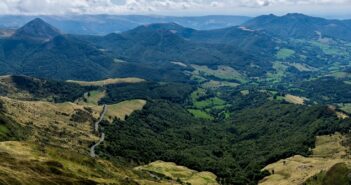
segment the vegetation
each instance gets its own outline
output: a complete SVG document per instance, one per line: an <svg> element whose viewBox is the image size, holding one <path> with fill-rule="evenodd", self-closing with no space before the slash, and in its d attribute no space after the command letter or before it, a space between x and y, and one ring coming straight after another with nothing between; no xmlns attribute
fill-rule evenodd
<svg viewBox="0 0 351 185"><path fill-rule="evenodd" d="M162 175L166 177L164 178L168 178L178 182L181 184L204 185L219 185L216 181L216 177L213 173L207 172L199 172L195 171L183 166L179 166L174 163L169 162L157 161L156 161L149 164L135 168L137 170L146 171L152 173L156 175Z"/></svg>
<svg viewBox="0 0 351 185"><path fill-rule="evenodd" d="M233 118L221 124L213 124L200 121L191 116L188 112L178 105L163 101L150 101L142 111L131 115L123 122L116 120L114 124L106 127L107 141L102 150L112 156L121 156L137 162L147 162L156 160L173 161L181 165L190 166L197 170L214 172L219 178L219 182L226 184L255 184L267 173L259 171L264 165L295 154L306 155L310 154L309 148L314 145L314 135L326 133L332 133L338 130L346 132L350 122L337 119L334 112L325 107L304 107L288 104L279 104L271 103L255 108L248 108L234 114Z"/></svg>
<svg viewBox="0 0 351 185"><path fill-rule="evenodd" d="M349 146L347 145L348 137L339 133L329 135L317 136L315 146L312 151L312 155L307 157L296 155L276 162L268 165L263 169L270 171L271 175L267 177L260 181L260 185L269 185L292 184L301 184L318 185L322 184L324 178L327 179L326 172L331 171L336 166L342 163L349 163L350 161L349 157L350 153ZM333 183L329 182L326 184L339 184L341 179L341 181L348 176L343 173L340 173L336 170L334 175L338 174L343 177L339 179L333 179L335 177L330 176L330 181L332 178L334 181ZM349 184L344 182L340 184L346 185Z"/></svg>
<svg viewBox="0 0 351 185"><path fill-rule="evenodd" d="M0 89L0 94L11 97L15 96L14 98L24 99L31 100L42 100L44 99L48 101L59 102L65 102L69 101L73 102L84 94L84 93L93 88L87 87L83 87L77 84L63 82L61 81L55 81L38 79L30 77L22 76L10 76L2 78L1 84L3 84L3 89ZM22 94L18 96L15 94ZM26 96L24 94L30 94Z"/></svg>
<svg viewBox="0 0 351 185"><path fill-rule="evenodd" d="M82 86L104 86L112 84L125 83L135 83L144 82L144 80L139 78L116 78L112 79L108 79L99 81L90 81L92 82L85 81L79 81L69 80L66 82L76 83Z"/></svg>
<svg viewBox="0 0 351 185"><path fill-rule="evenodd" d="M280 49L276 55L277 59L281 59L284 60L290 57L295 54L295 51L290 49L284 48L282 49Z"/></svg>
<svg viewBox="0 0 351 185"><path fill-rule="evenodd" d="M147 100L156 99L166 99L170 101L180 103L184 102L187 97L194 88L190 85L186 84L174 83L165 83L143 82L145 83L131 84L121 84L109 85L107 86L106 95L101 101L101 103L105 103L110 104L117 103L125 100L136 99L143 99Z"/></svg>

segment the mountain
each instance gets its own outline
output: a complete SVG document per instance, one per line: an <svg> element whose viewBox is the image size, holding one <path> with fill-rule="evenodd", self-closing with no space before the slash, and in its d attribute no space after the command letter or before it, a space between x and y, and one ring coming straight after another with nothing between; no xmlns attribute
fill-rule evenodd
<svg viewBox="0 0 351 185"><path fill-rule="evenodd" d="M22 39L28 39L46 41L50 40L57 36L61 34L61 32L56 28L47 23L41 19L40 18L36 18L18 29L16 31L12 36L13 38Z"/></svg>
<svg viewBox="0 0 351 185"><path fill-rule="evenodd" d="M67 15L63 16L39 16L44 20L50 24L53 25L66 33L73 34L103 35L111 33L121 32L129 30L141 25L147 24L175 22L183 26L201 30L206 29L206 30L213 29L223 28L231 26L239 25L250 19L250 17L240 16L195 16L193 17L189 16L185 17L167 16L156 16L134 15L78 15L72 16ZM0 28L17 28L36 17L30 16L4 16L0 16Z"/></svg>
<svg viewBox="0 0 351 185"><path fill-rule="evenodd" d="M204 31L200 31L183 27L175 23L166 23L162 24L155 24L140 26L132 30L118 34L114 33L101 38L95 38L89 42L94 43L121 58L129 59L129 61L147 62L170 63L174 61L178 61L187 64L193 64L210 66L215 67L221 65L228 65L249 75L261 75L271 68L270 60L265 60L267 56L267 51L275 48L275 41L270 37L263 33L244 30L238 27L232 27L225 29Z"/></svg>
<svg viewBox="0 0 351 185"><path fill-rule="evenodd" d="M0 39L0 64L3 66L0 70L0 74L18 74L44 78L65 80L68 79L81 79L89 80L100 79L108 76L108 71L107 69L111 67L113 60L105 55L102 51L98 50L95 46L83 41L74 38L68 35L62 35L60 31L40 19L35 19L17 30L13 36L6 38Z"/></svg>
<svg viewBox="0 0 351 185"><path fill-rule="evenodd" d="M321 37L327 37L349 41L351 40L351 25L349 20L329 20L321 18L308 16L301 14L293 13L282 16L278 16L271 14L257 17L243 24L246 27L250 29L264 31L270 34L284 38L289 38L289 37L301 39L317 39Z"/></svg>

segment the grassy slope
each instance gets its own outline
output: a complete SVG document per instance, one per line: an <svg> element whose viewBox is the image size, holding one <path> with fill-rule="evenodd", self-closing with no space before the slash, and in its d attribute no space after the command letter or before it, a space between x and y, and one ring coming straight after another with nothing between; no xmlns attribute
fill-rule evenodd
<svg viewBox="0 0 351 185"><path fill-rule="evenodd" d="M145 106L146 102L145 100L141 100L138 99L134 100L129 100L121 102L116 104L106 106L108 107L108 110L105 116L105 120L106 119L111 122L112 122L114 118L118 118L122 120L125 120L126 116L128 116L134 112L135 111L140 110Z"/></svg>
<svg viewBox="0 0 351 185"><path fill-rule="evenodd" d="M66 82L76 83L83 86L104 86L113 84L124 83L135 83L144 82L145 80L138 78L112 78L114 79L109 79L98 81L79 81L69 80Z"/></svg>
<svg viewBox="0 0 351 185"><path fill-rule="evenodd" d="M346 138L340 134L335 134L330 136L321 136L317 137L316 142L316 147L312 150L313 154L309 157L305 157L297 155L286 159L283 159L275 163L268 165L264 169L269 171L273 174L265 178L260 182L260 185L298 185L304 183L308 179L322 171L326 171L332 168L335 164L342 163L346 163L350 165L351 161L348 157L349 153L348 149L341 144Z"/></svg>
<svg viewBox="0 0 351 185"><path fill-rule="evenodd" d="M145 171L152 173L161 174L173 180L178 181L184 183L189 183L192 185L219 185L216 181L216 177L213 173L209 172L199 172L188 168L183 166L179 166L174 163L168 162L158 161L156 161L144 166L140 166L134 169Z"/></svg>
<svg viewBox="0 0 351 185"><path fill-rule="evenodd" d="M134 169L130 167L101 159L91 159L87 153L89 145L98 139L92 132L92 121L98 117L102 107L93 104L97 101L87 101L91 103L80 104L70 103L53 103L42 101L27 101L15 100L5 97L0 97L1 105L1 110L6 112L6 115L15 120L23 127L30 127L32 134L28 137L26 141L10 141L0 142L0 184L90 184L119 184L124 185L131 184L152 185L156 184L173 185L181 184L174 179L153 176L138 168ZM116 116L122 119L128 114L130 114L137 109L142 109L146 102L143 100L131 100L112 105L109 105L109 111L106 116ZM188 179L195 182L208 180L215 182L215 176L210 173L199 173ZM104 92L93 92L89 97L95 100ZM8 132L8 128L4 126L0 126L0 131L5 134ZM177 169L184 167L172 166Z"/></svg>

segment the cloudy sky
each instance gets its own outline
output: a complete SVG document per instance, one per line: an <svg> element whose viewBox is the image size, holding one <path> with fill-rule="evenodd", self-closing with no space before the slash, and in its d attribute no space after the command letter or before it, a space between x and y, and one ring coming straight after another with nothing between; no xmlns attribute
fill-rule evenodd
<svg viewBox="0 0 351 185"><path fill-rule="evenodd" d="M351 17L351 0L0 0L0 14L56 14L142 14L180 15L199 15L220 14L243 15L255 15L271 13L280 14L291 12L297 12L328 17Z"/></svg>

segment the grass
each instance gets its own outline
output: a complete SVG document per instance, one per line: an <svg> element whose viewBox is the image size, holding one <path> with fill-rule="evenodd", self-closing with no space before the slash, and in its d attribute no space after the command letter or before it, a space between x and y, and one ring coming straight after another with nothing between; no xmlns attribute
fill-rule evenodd
<svg viewBox="0 0 351 185"><path fill-rule="evenodd" d="M200 98L206 96L206 90L202 88L198 88L197 90L191 93L191 98L193 102L198 100Z"/></svg>
<svg viewBox="0 0 351 185"><path fill-rule="evenodd" d="M337 185L346 185L350 184L350 180L349 177L348 177L351 171L348 166L344 163L339 163L337 164L336 164L332 167L327 172L323 171L316 175L308 179L304 185L332 185L330 184Z"/></svg>
<svg viewBox="0 0 351 185"><path fill-rule="evenodd" d="M174 163L168 162L158 161L156 161L144 166L140 166L134 169L137 170L142 171L146 171L157 174L160 174L173 180L174 181L182 182L183 184L188 183L192 185L218 185L217 180L216 182L216 177L217 176L212 173L208 172L199 172L195 171L183 166L179 166Z"/></svg>
<svg viewBox="0 0 351 185"><path fill-rule="evenodd" d="M351 103L347 103L343 104L340 104L338 105L340 108L342 110L350 114L351 114Z"/></svg>
<svg viewBox="0 0 351 185"><path fill-rule="evenodd" d="M272 83L277 83L281 81L286 75L286 71L288 68L288 66L281 62L276 61L276 62L273 63L273 68L275 71L275 73L267 73L267 78L268 80L274 82Z"/></svg>
<svg viewBox="0 0 351 185"><path fill-rule="evenodd" d="M284 48L283 48L279 50L276 55L276 58L280 60L284 60L294 55L295 53L295 51L290 49Z"/></svg>
<svg viewBox="0 0 351 185"><path fill-rule="evenodd" d="M223 100L217 97L213 97L215 98L211 98L201 101L197 101L193 102L194 106L199 109L202 109L211 107L224 105L226 102Z"/></svg>
<svg viewBox="0 0 351 185"><path fill-rule="evenodd" d="M317 41L312 41L311 44L316 47L319 47L325 54L330 55L343 56L347 56L349 55L347 51L341 49L335 46L332 46L328 44L319 42Z"/></svg>
<svg viewBox="0 0 351 185"><path fill-rule="evenodd" d="M202 110L194 109L188 109L189 112L194 116L198 118L209 120L213 120L214 118L213 116Z"/></svg>
<svg viewBox="0 0 351 185"><path fill-rule="evenodd" d="M195 70L194 69L193 75L195 76L210 77L215 77L222 80L235 80L241 83L245 83L247 81L246 78L246 77L236 70L228 66L218 66L218 68L216 69L211 69L206 66L192 65L191 65Z"/></svg>
<svg viewBox="0 0 351 185"><path fill-rule="evenodd" d="M298 155L285 159L279 161L271 164L265 167L264 169L272 173L271 175L266 177L260 181L259 185L299 185L304 183L310 178L319 174L324 171L325 172L332 168L335 165L339 163L351 163L349 156L349 152L347 148L341 144L345 137L338 133L329 136L318 136L316 139L316 146L312 150L313 156L305 157Z"/></svg>
<svg viewBox="0 0 351 185"><path fill-rule="evenodd" d="M108 109L104 118L111 122L116 118L123 120L125 120L126 116L128 116L134 112L135 111L140 110L145 106L146 102L145 100L141 100L137 99L135 100L131 100L125 101L115 104L111 105L107 105Z"/></svg>
<svg viewBox="0 0 351 185"><path fill-rule="evenodd" d="M286 96L285 94L284 100L290 103L300 105L304 105L305 103L306 98L292 95L291 94L287 94Z"/></svg>
<svg viewBox="0 0 351 185"><path fill-rule="evenodd" d="M338 71L333 73L330 75L338 79L351 78L351 74L347 72Z"/></svg>
<svg viewBox="0 0 351 185"><path fill-rule="evenodd" d="M66 82L76 83L82 86L104 86L112 84L125 83L138 83L143 82L146 80L139 78L134 78L130 77L132 78L115 78L111 79L111 78L99 81L81 81L69 80Z"/></svg>
<svg viewBox="0 0 351 185"><path fill-rule="evenodd" d="M101 90L95 90L93 91L92 91L85 93L83 98L81 98L76 102L79 104L97 105L98 105L98 103L106 94L106 92Z"/></svg>
<svg viewBox="0 0 351 185"><path fill-rule="evenodd" d="M24 142L9 141L5 142L0 142L0 184L29 184L33 185L46 184L74 184L78 185L91 184L136 184L139 180L141 185L145 184L163 184L168 185L172 184L165 180L156 180L151 178L147 178L147 174L140 172L136 173L131 168L114 163L101 159L93 159L86 155L82 154L70 149L65 149L58 147L38 145L36 142Z"/></svg>
<svg viewBox="0 0 351 185"><path fill-rule="evenodd" d="M243 90L239 92L244 96L246 96L250 94L250 91L248 90Z"/></svg>
<svg viewBox="0 0 351 185"><path fill-rule="evenodd" d="M88 146L99 138L92 134L92 123L94 118L97 119L101 111L101 107L93 106L79 105L72 103L53 103L41 101L27 101L15 100L8 98L0 97L0 100L3 102L6 109L6 114L24 127L30 127L34 130L29 140L36 140L65 148L74 148L80 151L86 151ZM72 119L78 114L82 115L79 120Z"/></svg>
<svg viewBox="0 0 351 185"><path fill-rule="evenodd" d="M211 80L201 85L203 88L208 89L217 89L221 87L233 87L233 88L238 86L241 84L237 83L223 81L219 81Z"/></svg>
<svg viewBox="0 0 351 185"><path fill-rule="evenodd" d="M295 67L298 71L303 72L307 72L316 71L317 69L312 67L305 64L297 63L289 63L290 66Z"/></svg>

